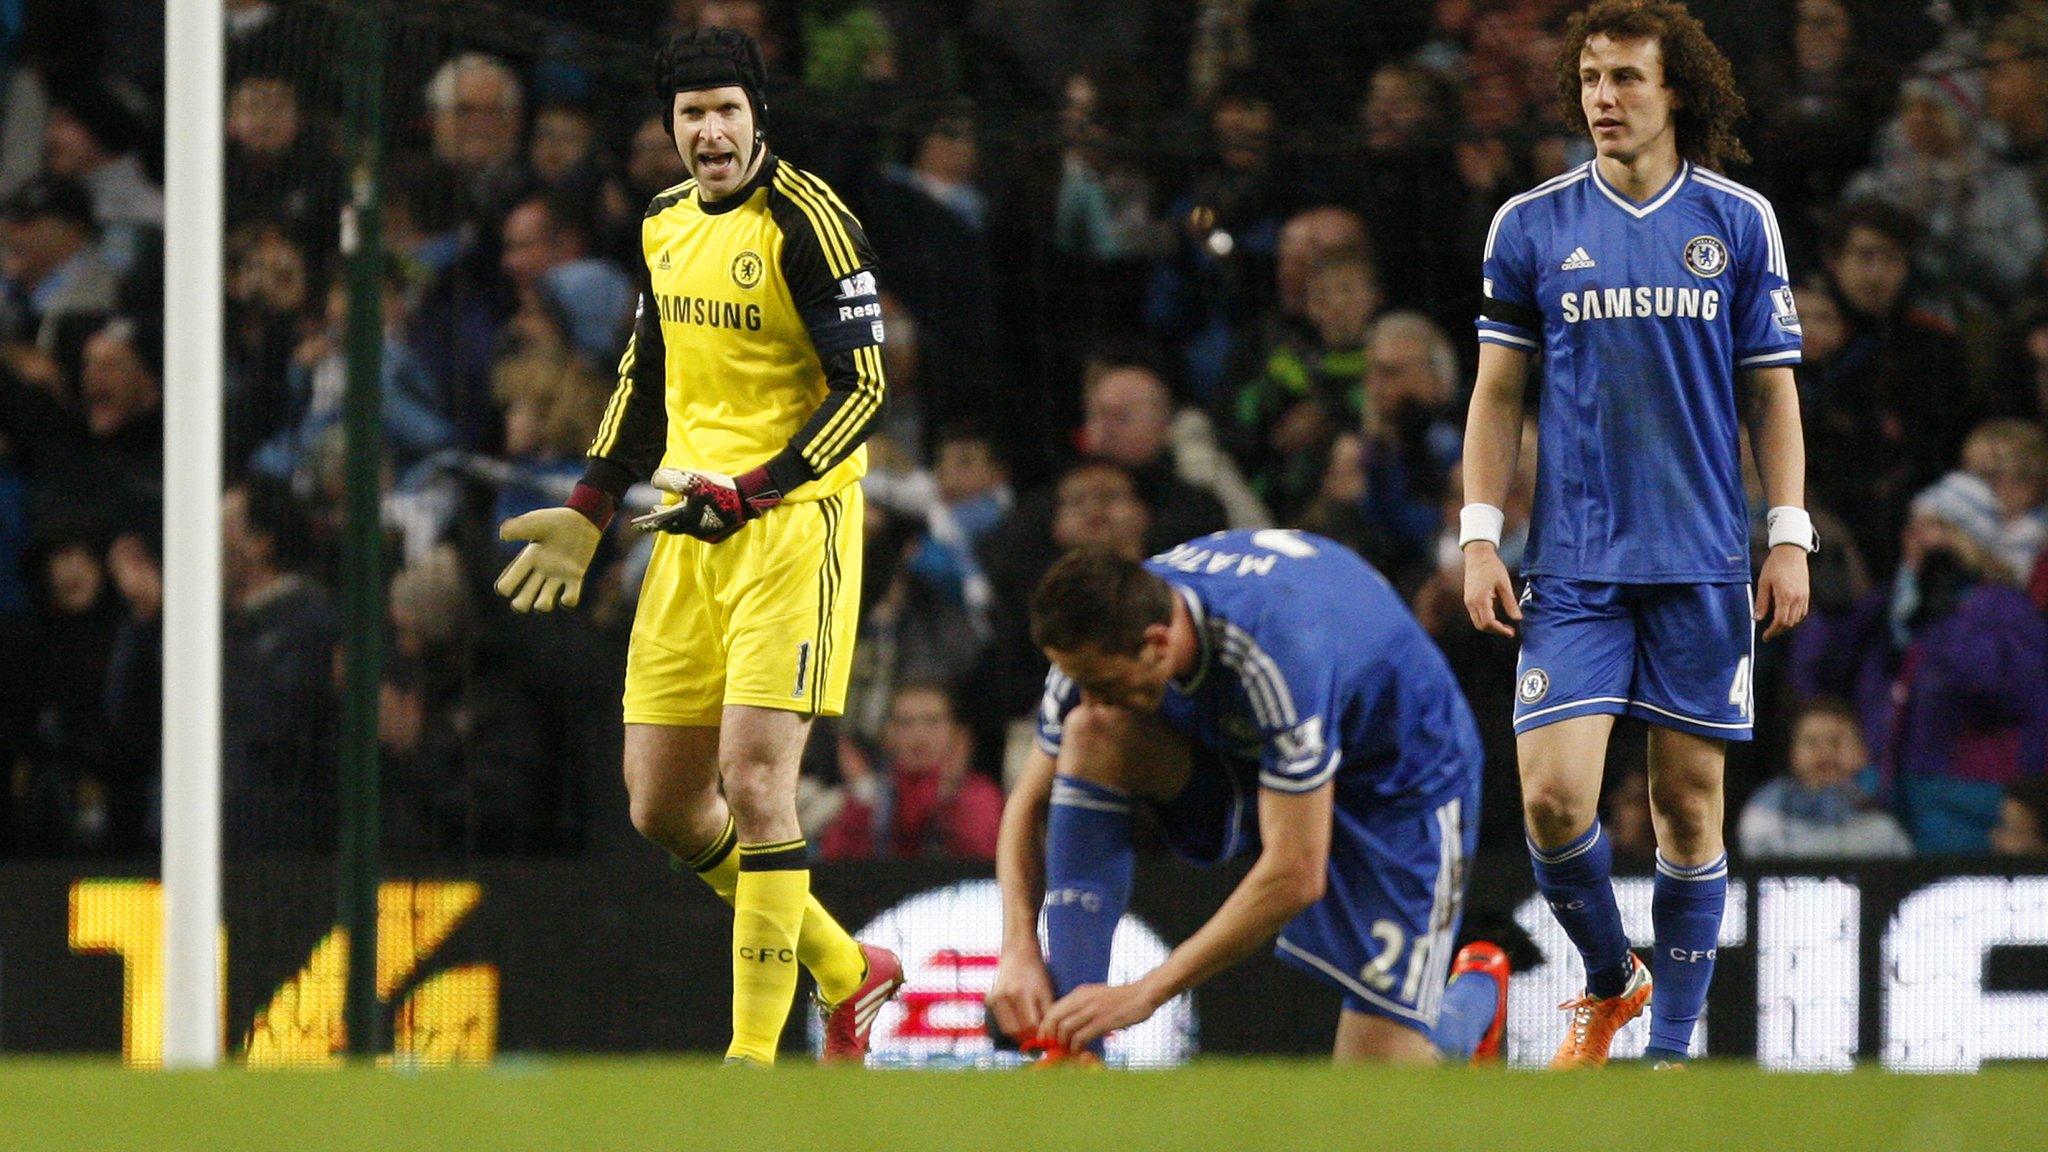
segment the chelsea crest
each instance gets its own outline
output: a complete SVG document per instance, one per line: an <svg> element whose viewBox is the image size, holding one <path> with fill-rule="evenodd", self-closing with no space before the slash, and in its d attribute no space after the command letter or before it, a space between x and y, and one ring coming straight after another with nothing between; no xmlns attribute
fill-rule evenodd
<svg viewBox="0 0 2048 1152"><path fill-rule="evenodd" d="M1703 278L1714 278L1724 271L1728 263L1727 249L1721 240L1709 235L1700 235L1687 242L1683 254L1686 265L1692 273Z"/></svg>

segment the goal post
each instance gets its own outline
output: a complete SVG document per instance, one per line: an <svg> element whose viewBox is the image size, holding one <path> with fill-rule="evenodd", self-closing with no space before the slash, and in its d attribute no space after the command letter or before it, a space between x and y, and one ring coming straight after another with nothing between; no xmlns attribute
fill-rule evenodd
<svg viewBox="0 0 2048 1152"><path fill-rule="evenodd" d="M165 303L165 443L162 877L164 894L164 1065L168 1068L212 1068L222 1060L223 1014L220 991L222 562L220 509L224 374L223 276L224 20L222 0L167 0L165 153L166 165Z"/></svg>

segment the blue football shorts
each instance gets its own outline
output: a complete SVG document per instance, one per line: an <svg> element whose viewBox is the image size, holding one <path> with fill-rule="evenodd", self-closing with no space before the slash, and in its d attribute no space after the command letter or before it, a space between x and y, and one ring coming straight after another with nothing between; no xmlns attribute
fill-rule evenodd
<svg viewBox="0 0 2048 1152"><path fill-rule="evenodd" d="M1342 992L1345 1009L1385 1017L1426 1032L1435 1026L1461 919L1469 861L1476 847L1482 766L1475 760L1456 793L1393 800L1349 795L1341 786L1336 801L1326 893L1281 930L1274 954ZM1197 745L1187 787L1173 801L1153 802L1164 837L1177 854L1199 866L1218 863L1259 849L1256 782L1248 774L1232 771L1216 753Z"/></svg>
<svg viewBox="0 0 2048 1152"><path fill-rule="evenodd" d="M1542 575L1529 577L1521 602L1523 616L1513 726L1518 734L1559 721L1590 714L1631 715L1653 724L1714 739L1748 741L1752 733L1754 644L1752 588L1743 584L1613 584Z"/></svg>

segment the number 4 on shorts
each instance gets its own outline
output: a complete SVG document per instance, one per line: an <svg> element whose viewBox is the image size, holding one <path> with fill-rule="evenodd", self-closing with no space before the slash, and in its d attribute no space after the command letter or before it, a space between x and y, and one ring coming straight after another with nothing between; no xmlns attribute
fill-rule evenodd
<svg viewBox="0 0 2048 1152"><path fill-rule="evenodd" d="M1751 718L1752 705L1751 660L1746 655L1738 662L1731 685L1729 695L1729 703L1740 707L1745 718Z"/></svg>

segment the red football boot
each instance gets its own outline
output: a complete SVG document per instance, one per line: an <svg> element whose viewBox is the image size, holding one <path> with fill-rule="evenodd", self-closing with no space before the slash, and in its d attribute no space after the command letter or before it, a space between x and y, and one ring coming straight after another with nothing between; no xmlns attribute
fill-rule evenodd
<svg viewBox="0 0 2048 1152"><path fill-rule="evenodd" d="M895 953L882 947L861 943L860 947L867 963L867 975L854 993L835 1005L820 1003L825 1019L822 1062L863 1062L868 1051L871 1026L882 1006L895 996L904 983L903 966Z"/></svg>
<svg viewBox="0 0 2048 1152"><path fill-rule="evenodd" d="M1454 983L1463 973L1476 972L1491 978L1496 986L1497 1003L1494 1018L1470 1057L1470 1064L1477 1065L1500 1063L1502 1059L1509 986L1511 972L1509 962L1503 950L1490 942L1476 941L1465 946L1455 955L1448 982Z"/></svg>

